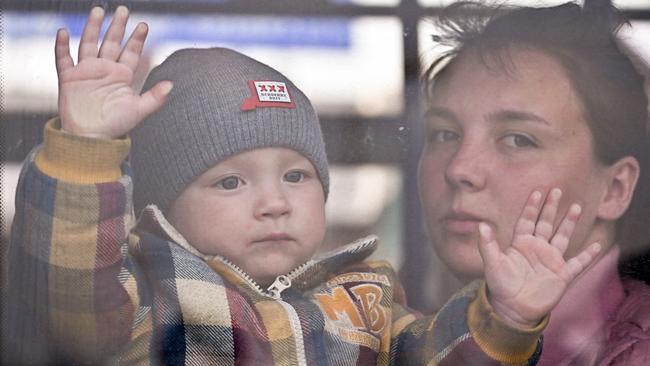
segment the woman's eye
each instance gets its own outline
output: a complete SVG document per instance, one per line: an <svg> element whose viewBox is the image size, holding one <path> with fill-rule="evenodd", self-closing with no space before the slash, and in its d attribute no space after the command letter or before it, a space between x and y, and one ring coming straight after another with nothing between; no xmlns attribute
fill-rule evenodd
<svg viewBox="0 0 650 366"><path fill-rule="evenodd" d="M286 173L284 177L285 181L292 183L298 183L305 179L305 175L303 172L299 171L292 171L287 173Z"/></svg>
<svg viewBox="0 0 650 366"><path fill-rule="evenodd" d="M242 180L238 177L234 176L228 176L218 181L215 185L216 187L228 190L232 190L237 188L242 184L243 184Z"/></svg>
<svg viewBox="0 0 650 366"><path fill-rule="evenodd" d="M454 141L459 139L459 135L456 133L452 131L448 130L436 130L431 132L429 139L431 142L440 143Z"/></svg>
<svg viewBox="0 0 650 366"><path fill-rule="evenodd" d="M526 147L536 147L537 145L532 139L524 135L518 134L511 134L503 137L503 142L507 145L511 147L521 148Z"/></svg>

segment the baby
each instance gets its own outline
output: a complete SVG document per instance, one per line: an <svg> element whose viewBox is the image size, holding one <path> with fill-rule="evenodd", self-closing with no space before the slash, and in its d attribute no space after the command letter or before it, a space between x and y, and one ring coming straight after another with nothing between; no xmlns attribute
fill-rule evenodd
<svg viewBox="0 0 650 366"><path fill-rule="evenodd" d="M140 96L130 86L147 34L146 24L139 24L127 42L121 47L129 10L119 6L98 51L97 44L104 14L101 8L92 9L82 35L77 66L70 57L68 32L60 30L55 44L59 86L59 118L46 123L44 144L29 155L20 179L9 262L8 311L6 334L12 350L9 360L22 362L259 365L482 364L534 364L541 349L541 330L569 283L589 264L598 251L597 244L567 263L549 240L535 235L535 226L553 224L559 199L557 191L544 202L542 192L533 192L520 220L525 228L504 253L487 225L481 225L481 252L491 273L486 283L474 283L453 297L434 318L421 316L408 309L395 273L388 263L363 261L378 245L374 235L314 258L326 231L324 208L329 186L327 159L317 115L306 96L289 79L270 67L237 52L223 48L186 49L175 52L151 72ZM556 236L570 236L580 211L575 206L558 225ZM132 212L140 213L137 223Z"/></svg>

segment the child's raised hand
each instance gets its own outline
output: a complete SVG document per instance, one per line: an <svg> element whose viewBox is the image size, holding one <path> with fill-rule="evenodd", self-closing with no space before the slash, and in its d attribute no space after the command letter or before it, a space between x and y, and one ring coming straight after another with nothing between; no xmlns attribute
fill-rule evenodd
<svg viewBox="0 0 650 366"><path fill-rule="evenodd" d="M490 227L482 222L479 227L479 249L484 262L485 276L489 293L489 300L496 312L505 319L519 326L530 327L535 325L556 306L572 281L594 260L601 248L598 243L594 243L576 256L566 261L563 256L581 212L581 207L573 203L555 231L554 224L561 195L560 189L553 189L548 195L545 203L542 202L542 194L536 191L532 193L515 227L512 245L501 250Z"/></svg>
<svg viewBox="0 0 650 366"><path fill-rule="evenodd" d="M121 44L124 35L129 13L127 7L119 6L116 10L111 23L98 50L98 43L101 25L104 17L104 10L100 7L95 7L91 10L82 34L78 54L78 64L74 65L69 46L69 33L64 29L60 29L57 34L55 48L56 65L59 83L59 93L58 106L63 130L76 135L110 139L123 136L150 114L162 106L172 86L171 82L165 81L159 83L141 96L133 90L131 83L142 52L148 29L145 23L138 24L123 48Z"/></svg>

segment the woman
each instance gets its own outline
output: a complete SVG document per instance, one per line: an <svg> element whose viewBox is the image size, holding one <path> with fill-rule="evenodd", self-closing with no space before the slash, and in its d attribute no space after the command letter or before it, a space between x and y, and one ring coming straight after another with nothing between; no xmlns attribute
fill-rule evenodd
<svg viewBox="0 0 650 366"><path fill-rule="evenodd" d="M604 249L600 258L573 286L553 313L546 333L544 349L539 365L648 365L650 361L650 288L642 282L621 276L617 270L620 259L650 241L647 227L650 222L646 160L648 156L648 100L643 88L643 78L617 44L615 34L622 23L613 6L591 2L592 7L583 9L574 4L545 8L494 9L470 3L452 5L440 19L441 29L447 33L434 39L451 43L452 50L434 62L427 72L426 144L420 160L419 185L428 233L438 255L460 280L467 282L483 275L484 269L477 245L479 221L487 222L496 233L499 243L510 243L515 222L530 192L537 189L546 192L557 186L564 191L560 211L566 212L569 202L579 202L583 211L565 256L571 257L593 242L600 242Z"/></svg>

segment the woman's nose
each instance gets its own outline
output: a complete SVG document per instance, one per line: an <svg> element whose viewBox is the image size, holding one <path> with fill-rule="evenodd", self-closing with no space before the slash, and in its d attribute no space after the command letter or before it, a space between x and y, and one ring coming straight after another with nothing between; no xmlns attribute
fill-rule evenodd
<svg viewBox="0 0 650 366"><path fill-rule="evenodd" d="M445 174L446 181L450 184L462 190L476 191L482 189L486 183L486 175L490 168L488 161L488 149L478 144L471 144L464 142L454 154L446 167Z"/></svg>

